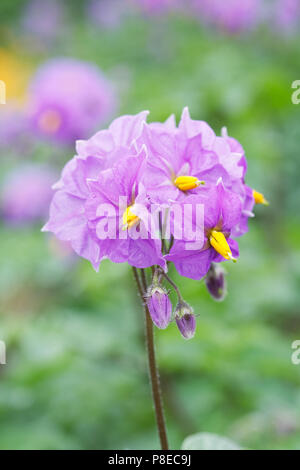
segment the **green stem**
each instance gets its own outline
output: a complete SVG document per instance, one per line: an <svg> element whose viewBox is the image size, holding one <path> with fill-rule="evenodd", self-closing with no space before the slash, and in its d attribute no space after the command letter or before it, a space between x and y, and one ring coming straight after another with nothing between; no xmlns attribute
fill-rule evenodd
<svg viewBox="0 0 300 470"><path fill-rule="evenodd" d="M178 297L178 301L183 302L183 300L182 296L178 287L167 274L163 271L161 271L162 275L170 284L174 289L175 290Z"/></svg>
<svg viewBox="0 0 300 470"><path fill-rule="evenodd" d="M146 303L143 301L144 312L145 310L146 328L146 341L150 379L152 390L152 394L156 418L157 427L159 435L161 447L162 450L168 450L168 442L163 408L162 399L159 376L156 360L154 342L154 338L153 325L149 311ZM133 271L140 295L143 300L147 291L147 282L145 272L142 268L141 271L141 283L140 281L137 269L133 267Z"/></svg>

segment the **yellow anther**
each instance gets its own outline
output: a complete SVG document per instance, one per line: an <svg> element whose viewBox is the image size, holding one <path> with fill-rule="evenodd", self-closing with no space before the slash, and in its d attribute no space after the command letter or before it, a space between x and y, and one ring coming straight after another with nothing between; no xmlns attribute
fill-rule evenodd
<svg viewBox="0 0 300 470"><path fill-rule="evenodd" d="M53 110L46 110L46 111L42 113L39 119L39 126L41 130L47 133L51 134L56 132L59 128L61 124L61 117L59 113L57 111Z"/></svg>
<svg viewBox="0 0 300 470"><path fill-rule="evenodd" d="M131 206L128 206L123 215L123 225L122 230L125 230L133 226L138 222L139 218L139 217L134 214L131 210Z"/></svg>
<svg viewBox="0 0 300 470"><path fill-rule="evenodd" d="M197 188L200 185L205 183L203 181L199 181L197 177L189 176L180 176L175 179L174 183L177 188L183 191L185 191Z"/></svg>
<svg viewBox="0 0 300 470"><path fill-rule="evenodd" d="M210 238L209 238L211 246L222 256L227 260L232 260L232 261L236 262L236 260L232 255L232 254L231 250L223 233L219 231L213 230L210 235Z"/></svg>
<svg viewBox="0 0 300 470"><path fill-rule="evenodd" d="M253 190L253 196L256 204L257 204L269 205L269 203L265 198L263 194L258 192L255 190Z"/></svg>

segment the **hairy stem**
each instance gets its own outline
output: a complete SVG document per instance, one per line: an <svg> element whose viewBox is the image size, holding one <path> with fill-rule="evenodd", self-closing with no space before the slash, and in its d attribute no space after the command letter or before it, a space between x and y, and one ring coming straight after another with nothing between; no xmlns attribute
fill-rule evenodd
<svg viewBox="0 0 300 470"><path fill-rule="evenodd" d="M146 327L146 342L151 385L157 426L162 450L168 450L168 442L163 408L159 376L156 362L154 342L154 338L153 325L147 305L144 301L143 303L144 311L145 311ZM141 271L141 282L140 280L137 269L133 267L133 271L140 295L143 300L147 291L147 282L145 272L142 268Z"/></svg>
<svg viewBox="0 0 300 470"><path fill-rule="evenodd" d="M183 300L182 296L178 287L167 274L162 271L161 270L162 275L170 284L174 289L177 295L178 299L178 300L182 302Z"/></svg>

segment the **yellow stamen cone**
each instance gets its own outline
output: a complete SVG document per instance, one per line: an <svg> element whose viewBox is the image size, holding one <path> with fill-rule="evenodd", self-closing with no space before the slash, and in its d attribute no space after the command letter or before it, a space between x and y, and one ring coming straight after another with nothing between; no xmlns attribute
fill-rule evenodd
<svg viewBox="0 0 300 470"><path fill-rule="evenodd" d="M270 205L269 204L269 203L265 198L263 194L258 192L259 191L253 190L253 196L256 204Z"/></svg>
<svg viewBox="0 0 300 470"><path fill-rule="evenodd" d="M123 225L122 230L126 230L126 229L131 227L137 223L139 219L139 217L134 214L131 210L131 208L132 207L128 206L123 215Z"/></svg>
<svg viewBox="0 0 300 470"><path fill-rule="evenodd" d="M213 248L222 256L227 260L231 260L235 262L236 262L236 260L232 255L232 254L231 250L223 233L219 231L213 230L210 235L210 243Z"/></svg>
<svg viewBox="0 0 300 470"><path fill-rule="evenodd" d="M175 179L174 183L177 188L183 191L185 191L197 188L200 185L204 184L204 182L199 180L198 179L197 177L189 176L180 176Z"/></svg>

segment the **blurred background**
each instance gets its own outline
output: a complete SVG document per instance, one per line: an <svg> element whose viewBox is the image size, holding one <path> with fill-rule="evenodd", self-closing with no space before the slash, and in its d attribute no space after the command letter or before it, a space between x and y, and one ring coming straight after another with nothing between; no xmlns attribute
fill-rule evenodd
<svg viewBox="0 0 300 470"><path fill-rule="evenodd" d="M57 180L63 166L75 153L75 140L89 137L119 114L131 114L149 108L151 120L165 120L172 112L179 118L183 107L187 105L193 118L206 120L219 135L223 126L245 147L249 168L246 183L265 194L271 206L255 208L256 217L250 221L250 232L240 240L241 259L235 265L226 263L228 296L222 304L211 299L203 282L174 278L181 284L184 297L199 315L196 337L189 342L182 340L174 324L164 331L155 331L171 448L179 448L187 434L208 431L230 437L244 447L259 449L300 449L300 367L291 363L291 342L300 338L300 300L299 135L300 107L291 103L292 82L300 78L300 8L298 0L223 1L217 0L131 0L54 1L0 0L0 79L6 83L6 105L0 105L0 213L0 339L7 344L7 365L0 367L0 449L158 449L144 350L144 321L130 269L126 266L103 262L97 275L88 262L76 258L68 247L40 230L47 218L52 183Z"/></svg>

